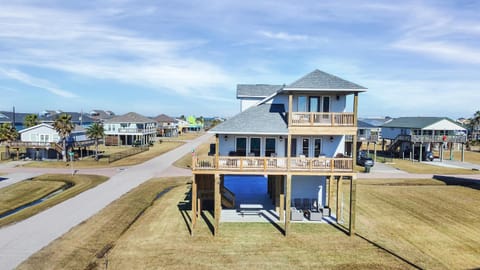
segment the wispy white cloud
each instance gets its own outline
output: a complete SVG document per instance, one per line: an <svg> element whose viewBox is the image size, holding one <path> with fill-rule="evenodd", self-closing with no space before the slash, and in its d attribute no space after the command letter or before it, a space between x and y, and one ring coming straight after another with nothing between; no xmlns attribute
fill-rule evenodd
<svg viewBox="0 0 480 270"><path fill-rule="evenodd" d="M290 42L293 41L305 41L309 39L309 36L305 35L292 34L284 32L280 32L262 31L258 31L258 34L264 37L271 39L286 41Z"/></svg>
<svg viewBox="0 0 480 270"><path fill-rule="evenodd" d="M38 78L33 77L20 71L11 69L9 70L0 68L0 74L7 78L13 79L22 83L28 85L45 90L55 95L66 98L73 98L78 96L73 93L65 90L60 89L50 82L46 80Z"/></svg>
<svg viewBox="0 0 480 270"><path fill-rule="evenodd" d="M102 14L82 12L76 12L60 9L49 9L27 6L6 6L0 9L0 41L9 49L0 51L0 64L16 67L21 66L31 66L50 69L100 79L109 79L162 91L168 91L183 95L190 95L201 89L208 92L214 87L231 84L230 76L220 67L208 61L186 56L183 51L203 45L203 40L184 40L180 41L146 37L139 33L120 29L100 20ZM107 15L123 14L121 10L106 10ZM54 92L55 88L49 87L50 91ZM17 77L26 81L25 77ZM148 12L155 12L149 8ZM60 94L64 93L60 91L55 91Z"/></svg>

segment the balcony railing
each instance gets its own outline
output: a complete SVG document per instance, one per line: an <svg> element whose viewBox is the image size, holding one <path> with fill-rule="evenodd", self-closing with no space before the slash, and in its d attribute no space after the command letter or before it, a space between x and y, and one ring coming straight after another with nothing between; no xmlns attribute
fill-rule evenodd
<svg viewBox="0 0 480 270"><path fill-rule="evenodd" d="M443 142L464 143L466 143L467 139L467 135L416 135L412 135L411 137L411 141L414 142L439 142L437 143Z"/></svg>
<svg viewBox="0 0 480 270"><path fill-rule="evenodd" d="M292 126L326 126L333 127L331 126L350 127L354 127L354 113L334 113L330 112L326 113L320 112L291 112L292 122Z"/></svg>
<svg viewBox="0 0 480 270"><path fill-rule="evenodd" d="M288 158L284 157L228 157L222 156L218 158L218 164L216 164L215 157L201 157L193 156L193 170L212 170L243 171L265 173L273 171L288 171ZM352 158L311 158L295 157L290 159L290 171L321 172L353 172L353 162Z"/></svg>
<svg viewBox="0 0 480 270"><path fill-rule="evenodd" d="M117 131L117 133L149 133L156 132L156 128L138 129L140 128L118 128ZM110 132L109 130L108 132ZM113 132L115 132L114 130Z"/></svg>

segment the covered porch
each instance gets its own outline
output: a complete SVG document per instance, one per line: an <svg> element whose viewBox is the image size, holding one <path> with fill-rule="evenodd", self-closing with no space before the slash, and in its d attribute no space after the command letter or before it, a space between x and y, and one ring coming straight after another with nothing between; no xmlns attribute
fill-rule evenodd
<svg viewBox="0 0 480 270"><path fill-rule="evenodd" d="M191 193L192 217L192 232L193 236L198 219L203 218L207 222L201 212L210 209L214 219L211 225L213 234L218 235L221 222L269 222L281 231L284 235L288 235L290 228L290 223L333 223L341 225L349 235L353 235L355 228L355 207L356 187L354 174L324 175L315 176L294 174L257 176L264 179L252 184L243 179L228 179L233 175L217 174L194 174ZM236 177L247 177L243 176L234 175Z"/></svg>

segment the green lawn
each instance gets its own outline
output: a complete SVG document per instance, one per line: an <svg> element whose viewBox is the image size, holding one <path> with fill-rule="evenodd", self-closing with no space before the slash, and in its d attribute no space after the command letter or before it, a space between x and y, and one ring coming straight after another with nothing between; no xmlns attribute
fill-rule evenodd
<svg viewBox="0 0 480 270"><path fill-rule="evenodd" d="M94 187L108 179L107 177L94 175L73 175L49 174L36 177L31 180L23 181L0 189L0 214L41 198L69 183L74 185L72 187L57 195L41 203L22 210L9 216L0 219L0 226L8 224L22 220L38 213L44 210L68 199L84 191Z"/></svg>

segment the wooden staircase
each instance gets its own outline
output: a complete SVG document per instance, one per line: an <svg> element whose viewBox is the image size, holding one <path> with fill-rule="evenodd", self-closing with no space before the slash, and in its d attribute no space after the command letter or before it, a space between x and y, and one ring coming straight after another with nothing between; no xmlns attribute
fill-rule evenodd
<svg viewBox="0 0 480 270"><path fill-rule="evenodd" d="M60 154L62 154L63 148L60 144L53 142L52 144L51 142L51 147Z"/></svg>
<svg viewBox="0 0 480 270"><path fill-rule="evenodd" d="M389 152L396 152L397 148L401 145L402 142L407 142L411 141L411 136L407 135L398 135L392 143L387 150Z"/></svg>
<svg viewBox="0 0 480 270"><path fill-rule="evenodd" d="M231 191L225 187L222 187L221 192L221 202L223 207L232 209L235 208L235 194Z"/></svg>

